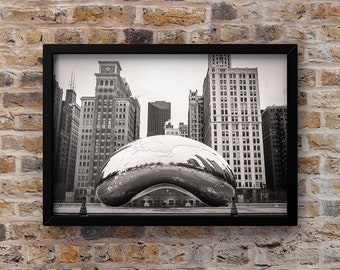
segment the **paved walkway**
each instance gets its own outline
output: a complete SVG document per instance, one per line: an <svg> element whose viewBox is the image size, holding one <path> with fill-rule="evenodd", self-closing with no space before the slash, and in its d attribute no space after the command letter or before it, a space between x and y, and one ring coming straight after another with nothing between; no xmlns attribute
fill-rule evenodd
<svg viewBox="0 0 340 270"><path fill-rule="evenodd" d="M202 214L223 215L231 213L231 206L225 207L187 207L165 208L156 208L146 207L142 208L132 207L109 207L104 205L98 204L86 204L87 210L87 215L96 215L100 214L104 215L115 214L146 214L169 215L178 215L184 214L182 215ZM281 203L277 204L269 203L271 204L262 203L250 204L252 203L247 204L241 203L243 204L236 204L239 215L279 215L286 214L287 212L286 204ZM79 214L81 204L74 204L76 203L68 204L55 204L54 209L55 214Z"/></svg>

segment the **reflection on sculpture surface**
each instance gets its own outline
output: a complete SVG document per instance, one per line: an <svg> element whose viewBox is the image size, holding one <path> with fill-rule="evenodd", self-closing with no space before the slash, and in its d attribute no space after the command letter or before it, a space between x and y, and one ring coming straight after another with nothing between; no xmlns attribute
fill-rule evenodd
<svg viewBox="0 0 340 270"><path fill-rule="evenodd" d="M123 147L111 155L102 168L98 177L96 185L96 192L97 196L102 203L111 206L119 206L127 204L133 200L162 187L172 187L183 193L191 194L196 197L204 204L211 206L222 206L230 202L235 195L235 191L236 185L233 173L226 161L215 151L211 148L197 141L183 137L162 135L149 137L135 141Z"/></svg>

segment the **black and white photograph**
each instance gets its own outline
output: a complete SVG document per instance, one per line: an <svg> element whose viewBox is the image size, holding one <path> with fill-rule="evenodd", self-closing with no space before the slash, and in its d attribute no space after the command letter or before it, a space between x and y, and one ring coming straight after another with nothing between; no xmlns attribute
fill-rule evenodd
<svg viewBox="0 0 340 270"><path fill-rule="evenodd" d="M60 46L47 44L44 53L44 138L49 137L44 142L44 224L57 225L100 225L97 221L107 225L144 224L177 225L253 225L268 224L287 225L294 222L296 210L296 59L289 55L293 51L296 55L296 48L292 45L231 46L227 45L211 46L187 45L183 51L180 46L144 46L142 51L136 46L114 46L99 47L88 45L82 53L81 45Z"/></svg>

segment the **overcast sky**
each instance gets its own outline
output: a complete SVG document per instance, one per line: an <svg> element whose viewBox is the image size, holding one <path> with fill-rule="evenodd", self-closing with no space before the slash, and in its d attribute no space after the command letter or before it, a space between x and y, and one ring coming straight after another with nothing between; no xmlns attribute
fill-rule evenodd
<svg viewBox="0 0 340 270"><path fill-rule="evenodd" d="M189 90L198 90L198 94L202 94L203 81L207 72L208 62L208 56L203 54L167 55L145 55L141 54L129 55L73 54L74 55L58 54L55 61L55 73L57 81L64 90L68 89L72 71L75 73L75 81L78 103L80 106L80 97L85 96L94 96L96 82L94 73L99 73L99 67L98 61L119 61L122 68L121 76L125 78L129 85L133 96L137 97L141 105L141 137L145 137L147 128L147 106L148 102L160 100L171 102L171 122L176 128L179 122L187 123L188 103ZM231 56L232 62L232 67L239 67L258 68L261 110L270 105L287 105L287 88L286 55L234 55Z"/></svg>

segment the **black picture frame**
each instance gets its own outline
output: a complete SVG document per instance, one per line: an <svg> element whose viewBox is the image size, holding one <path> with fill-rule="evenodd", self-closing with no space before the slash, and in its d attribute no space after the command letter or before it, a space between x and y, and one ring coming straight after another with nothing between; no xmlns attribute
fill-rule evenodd
<svg viewBox="0 0 340 270"><path fill-rule="evenodd" d="M128 225L138 226L151 225L168 225L241 226L254 226L265 225L278 226L297 225L297 94L297 44L247 44L171 45L94 45L90 44L68 45L44 44L43 49L43 175L43 225L50 226L89 226ZM54 133L54 90L55 57L60 54L71 55L112 54L143 54L147 55L160 54L213 54L268 55L277 54L286 56L287 80L287 194L286 213L274 215L269 214L249 215L241 215L233 216L228 213L227 215L201 214L154 214L150 213L138 214L125 213L121 214L82 215L78 214L56 214L54 210L54 195L55 181L53 172L54 168L54 146L55 142Z"/></svg>

